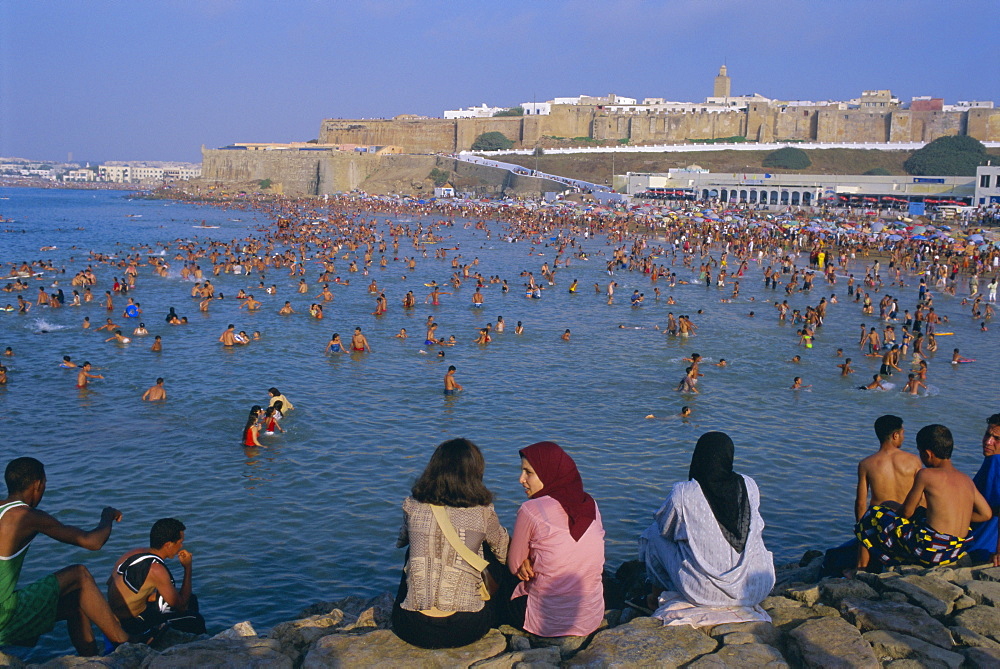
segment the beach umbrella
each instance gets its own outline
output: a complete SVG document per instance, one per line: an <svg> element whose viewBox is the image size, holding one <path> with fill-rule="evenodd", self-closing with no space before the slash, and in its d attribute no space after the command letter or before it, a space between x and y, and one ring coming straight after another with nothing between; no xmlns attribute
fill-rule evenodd
<svg viewBox="0 0 1000 669"><path fill-rule="evenodd" d="M976 233L976 234L969 235L967 239L972 242L983 242L984 240L983 236L980 234Z"/></svg>
<svg viewBox="0 0 1000 669"><path fill-rule="evenodd" d="M921 234L917 234L912 236L911 239L918 240L926 240L929 238Z"/></svg>
<svg viewBox="0 0 1000 669"><path fill-rule="evenodd" d="M885 227L884 223L878 222L874 224L873 224L871 228L872 232L878 233L882 231Z"/></svg>
<svg viewBox="0 0 1000 669"><path fill-rule="evenodd" d="M891 241L899 241L903 239L904 238L900 235L896 234L891 234L885 238Z"/></svg>

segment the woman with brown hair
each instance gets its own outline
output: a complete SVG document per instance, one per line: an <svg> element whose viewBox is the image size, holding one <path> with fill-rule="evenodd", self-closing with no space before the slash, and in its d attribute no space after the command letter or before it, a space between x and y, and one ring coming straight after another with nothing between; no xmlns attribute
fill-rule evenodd
<svg viewBox="0 0 1000 669"><path fill-rule="evenodd" d="M411 493L403 502L404 520L396 547L408 547L405 567L392 613L393 631L404 641L423 648L460 647L476 641L498 622L496 608L484 580L484 570L489 566L483 546L484 541L497 562L505 563L509 540L508 533L500 524L492 503L493 496L483 483L485 463L478 446L465 439L452 439L438 446L424 471L414 484Z"/></svg>

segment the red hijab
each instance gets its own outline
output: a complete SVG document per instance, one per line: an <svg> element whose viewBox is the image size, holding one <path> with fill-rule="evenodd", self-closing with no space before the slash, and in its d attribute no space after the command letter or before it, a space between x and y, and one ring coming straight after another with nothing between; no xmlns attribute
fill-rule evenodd
<svg viewBox="0 0 1000 669"><path fill-rule="evenodd" d="M581 477L573 459L559 446L553 442L543 441L529 446L519 451L521 457L527 460L543 484L543 488L532 496L532 499L549 496L558 501L568 516L570 533L574 541L578 541L596 518L596 504L592 497L584 491Z"/></svg>

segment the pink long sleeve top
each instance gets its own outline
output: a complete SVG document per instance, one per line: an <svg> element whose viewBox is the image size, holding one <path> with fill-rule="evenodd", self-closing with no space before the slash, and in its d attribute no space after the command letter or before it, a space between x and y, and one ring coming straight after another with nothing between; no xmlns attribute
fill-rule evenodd
<svg viewBox="0 0 1000 669"><path fill-rule="evenodd" d="M605 610L602 577L604 562L604 531L599 510L596 519L578 541L574 541L568 529L568 517L559 502L549 496L524 501L518 512L506 562L513 574L528 556L533 561L534 579L519 583L512 597L528 596L524 629L534 634L547 637L588 635L600 625Z"/></svg>

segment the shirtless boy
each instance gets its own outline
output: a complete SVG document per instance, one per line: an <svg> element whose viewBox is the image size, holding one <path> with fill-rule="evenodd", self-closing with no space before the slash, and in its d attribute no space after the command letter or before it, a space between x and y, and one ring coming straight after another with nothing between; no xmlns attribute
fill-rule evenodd
<svg viewBox="0 0 1000 669"><path fill-rule="evenodd" d="M927 386L913 373L908 373L908 380L902 391L911 395L916 396L922 388L926 390Z"/></svg>
<svg viewBox="0 0 1000 669"><path fill-rule="evenodd" d="M880 450L860 461L857 472L858 478L855 505L855 518L856 524L870 507L888 503L900 506L913 484L914 477L921 468L920 459L915 455L902 450L905 437L902 418L892 415L883 415L874 422L875 433L880 443ZM869 558L867 549L860 544L857 567L863 569L868 566Z"/></svg>
<svg viewBox="0 0 1000 669"><path fill-rule="evenodd" d="M457 370L455 366L451 365L448 369L444 378L444 395L453 395L464 388L455 380L455 374Z"/></svg>
<svg viewBox="0 0 1000 669"><path fill-rule="evenodd" d="M31 457L22 457L10 461L4 473L9 496L0 503L0 570L3 587L0 603L0 645L33 645L38 636L51 630L56 620L67 620L70 639L80 656L99 655L91 624L96 624L113 644L125 643L128 639L97 587L91 574L83 565L77 564L62 569L20 589L15 590L28 545L40 533L61 542L94 551L99 550L110 536L113 524L122 518L120 512L110 507L103 508L99 525L89 531L66 525L37 508L45 492L47 481L42 463Z"/></svg>
<svg viewBox="0 0 1000 669"><path fill-rule="evenodd" d="M187 633L200 634L205 632L205 620L198 611L197 599L192 593L192 554L183 548L185 526L177 519L167 518L155 522L150 532L150 547L130 550L118 560L107 582L108 599L111 609L133 641L145 643L169 627ZM185 572L179 592L164 561L176 556Z"/></svg>
<svg viewBox="0 0 1000 669"><path fill-rule="evenodd" d="M156 381L155 385L146 390L142 397L142 401L157 401L166 400L167 396L164 386L164 379L160 376Z"/></svg>
<svg viewBox="0 0 1000 669"><path fill-rule="evenodd" d="M918 471L901 509L886 504L873 506L861 517L856 530L857 537L885 565L905 563L933 566L950 564L965 555L972 522L983 522L992 518L992 512L987 502L976 488L971 478L956 469L952 463L953 440L950 430L943 425L933 424L924 427L918 432L916 442L924 468ZM926 500L926 507L918 507L922 500Z"/></svg>
<svg viewBox="0 0 1000 669"><path fill-rule="evenodd" d="M77 388L80 389L87 388L90 378L103 379L103 375L90 373L91 367L91 363L87 362L84 362L77 375Z"/></svg>

